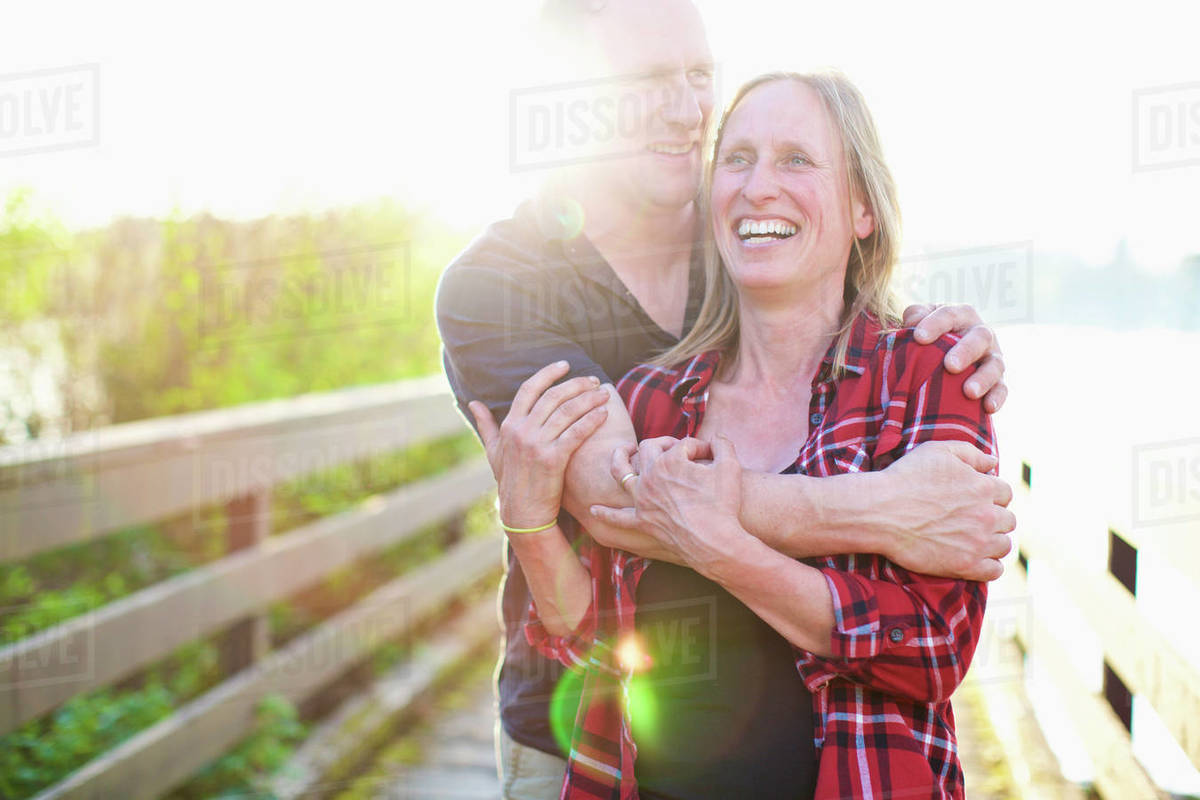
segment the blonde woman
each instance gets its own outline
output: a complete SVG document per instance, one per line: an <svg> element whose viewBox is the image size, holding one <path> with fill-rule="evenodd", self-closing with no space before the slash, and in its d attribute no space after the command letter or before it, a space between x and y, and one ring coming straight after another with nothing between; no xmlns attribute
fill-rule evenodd
<svg viewBox="0 0 1200 800"><path fill-rule="evenodd" d="M897 253L900 224L895 189L869 113L858 91L840 74L777 74L756 78L738 91L717 129L705 182L714 251L708 260L706 302L691 333L654 363L636 367L618 384L642 443L636 453L614 453L613 477L633 490L636 510L595 509L605 520L651 532L671 560L654 561L586 542L577 557L557 528L530 533L518 549L539 616L526 631L541 652L584 670L584 698L574 718L564 798L963 797L949 697L967 670L977 641L987 592L984 584L922 576L871 553L798 560L779 554L748 533L740 524L742 468L819 476L881 469L923 441L950 440L995 457L994 433L982 405L961 391L969 372L952 376L940 367L954 337L919 346L909 329L900 329L888 286ZM574 445L553 444L588 409L571 399L587 390L545 393L556 373L549 367L529 381L507 424L546 428L544 453L518 456L481 406L472 407L506 497L541 491ZM686 673L677 642L655 633L676 630L701 606L713 609L693 643L706 671ZM652 692L657 724L642 726L626 701L633 680Z"/></svg>

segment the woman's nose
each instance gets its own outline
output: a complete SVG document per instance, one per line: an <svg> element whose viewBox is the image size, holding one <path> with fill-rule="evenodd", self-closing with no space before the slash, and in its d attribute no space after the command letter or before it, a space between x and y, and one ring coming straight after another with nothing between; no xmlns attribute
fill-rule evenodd
<svg viewBox="0 0 1200 800"><path fill-rule="evenodd" d="M779 193L778 184L774 176L772 165L761 158L752 168L748 174L742 189L743 196L750 202L757 205L776 199Z"/></svg>

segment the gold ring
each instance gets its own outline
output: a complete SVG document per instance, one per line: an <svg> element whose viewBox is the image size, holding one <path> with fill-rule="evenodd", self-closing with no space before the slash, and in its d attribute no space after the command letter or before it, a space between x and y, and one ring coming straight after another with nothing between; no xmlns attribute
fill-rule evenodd
<svg viewBox="0 0 1200 800"><path fill-rule="evenodd" d="M633 472L629 472L620 478L619 482L622 488L627 490L626 483L631 479L637 477L637 473Z"/></svg>

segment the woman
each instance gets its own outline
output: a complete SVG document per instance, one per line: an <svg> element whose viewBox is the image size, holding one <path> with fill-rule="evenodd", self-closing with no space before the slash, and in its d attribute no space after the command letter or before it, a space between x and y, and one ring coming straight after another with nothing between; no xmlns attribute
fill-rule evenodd
<svg viewBox="0 0 1200 800"><path fill-rule="evenodd" d="M716 256L709 258L706 303L691 334L653 364L638 366L618 384L642 441L634 461L627 452L614 454L614 477L634 490L639 518L679 560L680 567L585 543L577 557L555 524L565 462L598 421L601 398L583 378L549 389L566 367L550 366L525 384L500 432L482 406L471 406L500 482L500 514L533 591L538 615L527 634L544 653L585 669L584 701L577 714L563 796L571 797L785 797L962 797L963 781L956 754L950 695L969 666L982 620L985 586L910 573L876 555L852 555L797 561L775 552L747 533L739 524L741 467L819 475L881 469L922 441L956 438L994 455L994 438L987 413L960 390L968 374L950 375L939 367L954 338L922 346L896 324L888 283L897 253L900 214L870 116L857 90L839 74L780 74L758 77L739 90L718 128L705 180ZM678 667L663 648L630 645L681 619L673 610L707 603L713 608L700 650L715 666L705 680L679 680ZM644 737L637 709L624 702L638 675L648 676L660 723Z"/></svg>

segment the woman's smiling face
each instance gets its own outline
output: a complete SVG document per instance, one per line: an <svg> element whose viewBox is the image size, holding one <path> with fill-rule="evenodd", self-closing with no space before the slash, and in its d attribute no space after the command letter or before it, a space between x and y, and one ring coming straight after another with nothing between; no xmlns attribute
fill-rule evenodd
<svg viewBox="0 0 1200 800"><path fill-rule="evenodd" d="M847 178L843 146L821 98L810 86L797 80L783 79L757 86L744 96L726 121L713 168L711 200L713 234L727 269L740 290L810 288L834 281L841 287L853 239L868 236L873 228L873 218L860 199L852 195Z"/></svg>

